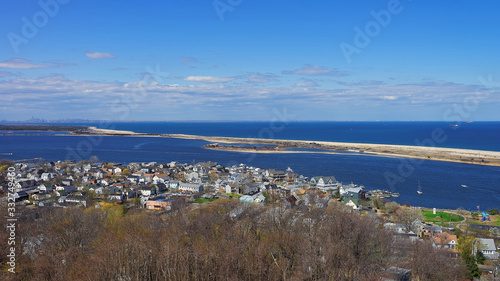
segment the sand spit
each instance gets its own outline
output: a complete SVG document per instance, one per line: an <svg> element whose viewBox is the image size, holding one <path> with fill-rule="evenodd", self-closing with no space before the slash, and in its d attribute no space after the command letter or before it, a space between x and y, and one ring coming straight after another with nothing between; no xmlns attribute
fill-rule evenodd
<svg viewBox="0 0 500 281"><path fill-rule="evenodd" d="M161 137L187 139L198 139L213 142L204 148L251 153L324 153L328 154L349 153L356 153L368 155L390 157L399 157L452 162L480 165L496 166L500 166L500 152L494 151L489 151L421 146L395 145L379 144L316 141L244 138L230 137L216 137L192 135L180 134L149 134L107 129L99 129L95 127L88 127L87 131L86 129L72 134L85 135L130 136L153 137ZM269 145L274 146L266 148L246 146L238 147L228 144L237 144L258 145ZM305 149L314 149L311 151L305 151L289 150L294 148Z"/></svg>

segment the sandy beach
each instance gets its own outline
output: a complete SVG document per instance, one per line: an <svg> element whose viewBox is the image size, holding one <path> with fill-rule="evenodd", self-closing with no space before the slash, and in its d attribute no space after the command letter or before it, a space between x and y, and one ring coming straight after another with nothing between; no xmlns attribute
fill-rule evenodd
<svg viewBox="0 0 500 281"><path fill-rule="evenodd" d="M479 165L500 166L500 152L492 151L419 146L376 144L317 141L266 139L227 137L218 137L178 134L149 134L107 129L101 129L94 127L88 127L87 131L77 133L80 135L84 134L95 135L122 136L161 137L187 139L199 139L214 143L205 147L211 149L242 152L249 153L323 153L327 154L352 153L356 153L367 155L390 157L398 157L442 161L470 164ZM226 144L232 144L230 143L264 145L270 145L275 147L267 149L263 149L248 147L237 147ZM313 149L316 151L300 151L288 150L293 148L308 149Z"/></svg>

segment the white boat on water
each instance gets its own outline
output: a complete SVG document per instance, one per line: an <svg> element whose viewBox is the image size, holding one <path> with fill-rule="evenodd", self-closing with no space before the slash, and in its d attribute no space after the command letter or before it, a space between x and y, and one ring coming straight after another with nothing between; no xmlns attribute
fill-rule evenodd
<svg viewBox="0 0 500 281"><path fill-rule="evenodd" d="M418 187L417 191L418 195L422 195L423 193L420 183L419 181L418 186Z"/></svg>
<svg viewBox="0 0 500 281"><path fill-rule="evenodd" d="M469 186L466 185L465 184L461 185L461 186L465 188Z"/></svg>

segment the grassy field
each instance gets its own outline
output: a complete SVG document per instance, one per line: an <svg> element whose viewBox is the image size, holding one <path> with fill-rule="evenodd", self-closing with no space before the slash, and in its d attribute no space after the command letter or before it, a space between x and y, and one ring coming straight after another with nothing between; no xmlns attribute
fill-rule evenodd
<svg viewBox="0 0 500 281"><path fill-rule="evenodd" d="M243 195L229 193L227 195L230 197L237 198L239 198Z"/></svg>
<svg viewBox="0 0 500 281"><path fill-rule="evenodd" d="M491 221L486 220L486 222L481 221L481 219L475 220L469 220L470 223L475 224L483 224L493 226L500 226L500 216L498 215L491 215L490 218Z"/></svg>
<svg viewBox="0 0 500 281"><path fill-rule="evenodd" d="M211 202L216 200L219 198L200 198L192 202L197 203L202 203Z"/></svg>
<svg viewBox="0 0 500 281"><path fill-rule="evenodd" d="M438 212L434 215L432 211L428 210L423 210L422 213L426 222L441 223L442 220L446 223L451 221L452 222L458 222L463 220L464 218L462 216L445 212Z"/></svg>

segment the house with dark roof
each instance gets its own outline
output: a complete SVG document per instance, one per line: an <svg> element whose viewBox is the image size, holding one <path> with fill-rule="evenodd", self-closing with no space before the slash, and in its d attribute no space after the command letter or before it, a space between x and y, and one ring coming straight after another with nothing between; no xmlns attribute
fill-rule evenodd
<svg viewBox="0 0 500 281"><path fill-rule="evenodd" d="M497 251L497 250L494 239L478 238L476 240L476 248L482 252L484 256L487 260L498 260L500 254Z"/></svg>

